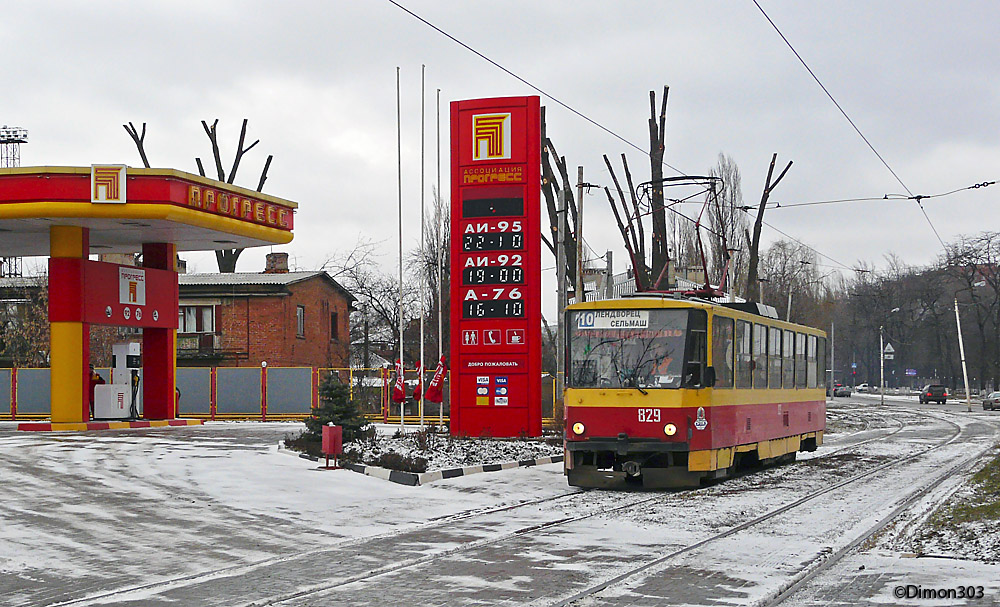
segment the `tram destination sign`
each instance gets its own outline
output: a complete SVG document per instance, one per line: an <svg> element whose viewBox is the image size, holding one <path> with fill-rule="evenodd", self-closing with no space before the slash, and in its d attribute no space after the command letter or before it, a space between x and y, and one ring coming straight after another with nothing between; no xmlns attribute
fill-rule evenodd
<svg viewBox="0 0 1000 607"><path fill-rule="evenodd" d="M457 101L451 104L452 177L451 228L451 344L452 368L451 391L451 433L456 435L508 437L541 434L541 327L540 108L538 96Z"/></svg>

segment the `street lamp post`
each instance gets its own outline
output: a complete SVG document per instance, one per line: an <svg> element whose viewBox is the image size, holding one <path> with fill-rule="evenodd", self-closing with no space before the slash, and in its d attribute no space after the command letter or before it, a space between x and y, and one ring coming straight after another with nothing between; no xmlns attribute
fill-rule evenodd
<svg viewBox="0 0 1000 607"><path fill-rule="evenodd" d="M880 401L882 406L884 406L885 379L884 374L885 347L883 333L883 327L881 324L879 328L880 346ZM890 314L900 311L900 307L897 307L889 311Z"/></svg>
<svg viewBox="0 0 1000 607"><path fill-rule="evenodd" d="M884 369L884 348L883 327L881 324L879 328L880 348L880 404L884 407L884 394L885 390Z"/></svg>

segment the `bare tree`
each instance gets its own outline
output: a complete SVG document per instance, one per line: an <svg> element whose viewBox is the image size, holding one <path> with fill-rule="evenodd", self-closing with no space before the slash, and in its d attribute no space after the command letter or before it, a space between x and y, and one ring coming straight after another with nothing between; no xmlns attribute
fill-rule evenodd
<svg viewBox="0 0 1000 607"><path fill-rule="evenodd" d="M570 284L575 284L577 263L576 258L577 247L576 242L577 208L572 183L569 177L566 159L558 154L554 144L547 135L545 119L545 109L543 106L541 115L542 159L542 191L549 221L549 234L542 233L543 241L554 257L556 257L556 244L558 236L558 212L560 196L564 194L567 211L566 223L567 227L564 239L564 245L566 264L566 276ZM552 162L556 163L553 171Z"/></svg>
<svg viewBox="0 0 1000 607"><path fill-rule="evenodd" d="M150 168L150 164L147 157L144 147L144 140L146 133L146 123L142 122L142 131L140 135L131 120L128 124L123 126L133 140L140 155L142 161L145 168Z"/></svg>
<svg viewBox="0 0 1000 607"><path fill-rule="evenodd" d="M423 308L426 312L425 323L425 351L431 359L423 362L428 368L432 368L437 358L438 330L438 318L439 310L443 318L448 319L450 312L450 298L447 290L450 283L450 205L441 197L439 192L432 190L432 207L428 209L424 221L424 229L425 237L423 250L417 249L412 252L410 262L413 272L421 276L427 286ZM448 353L449 328L447 319L442 325L440 337L444 353ZM441 268L439 282L439 263Z"/></svg>
<svg viewBox="0 0 1000 607"><path fill-rule="evenodd" d="M792 166L791 160L772 183L772 177L778 153L774 153L770 163L754 226L753 235L750 242L749 258L745 293L748 301L756 301L755 293L757 289L760 236L765 208L770 195L773 190Z"/></svg>
<svg viewBox="0 0 1000 607"><path fill-rule="evenodd" d="M650 107L650 117L648 122L650 171L652 185L651 198L652 231L651 236L651 276L658 282L656 278L662 276L669 259L667 247L667 228L665 198L662 184L663 178L663 160L665 149L665 132L667 103L669 87L664 85L659 116L656 115L656 106L655 91L649 91Z"/></svg>
<svg viewBox="0 0 1000 607"><path fill-rule="evenodd" d="M50 344L50 327L48 317L48 298L47 277L42 277L36 282L13 290L11 300L6 301L0 309L0 357L9 360L14 367L48 367Z"/></svg>
<svg viewBox="0 0 1000 607"><path fill-rule="evenodd" d="M259 139L247 146L245 145L248 119L243 119L241 131L234 158L231 168L227 177L223 167L218 138L217 126L219 122L216 118L210 126L204 119L201 123L210 142L218 180L226 183L233 184L243 156L259 143ZM216 257L219 271L223 273L235 273L237 261L243 249L225 249L216 251ZM144 140L146 132L146 123L142 124L141 135L132 122L123 126L133 140L145 167L150 167L144 146ZM261 192L266 181L269 168L273 159L273 155L268 155L258 181L256 191ZM201 158L196 157L195 160L200 176L207 177Z"/></svg>
<svg viewBox="0 0 1000 607"><path fill-rule="evenodd" d="M724 268L728 268L726 286L726 290L737 295L743 294L748 266L748 244L746 235L748 231L749 224L746 214L742 211L743 203L740 170L731 157L720 153L715 167L711 170L710 175L719 178L715 199L710 199L709 213L711 262L712 275L721 275Z"/></svg>

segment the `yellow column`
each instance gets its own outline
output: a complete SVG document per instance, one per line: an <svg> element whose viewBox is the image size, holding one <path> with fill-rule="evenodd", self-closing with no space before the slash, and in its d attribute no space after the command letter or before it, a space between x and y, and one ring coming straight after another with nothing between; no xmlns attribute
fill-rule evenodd
<svg viewBox="0 0 1000 607"><path fill-rule="evenodd" d="M52 322L50 332L50 357L51 417L52 423L69 422L83 422L89 420L89 379L88 375L89 355L89 325L82 322ZM51 226L50 231L50 256L54 258L87 258L89 254L89 229L75 226ZM55 283L50 280L49 289L50 302L53 298L67 296L66 289L76 287ZM82 294L72 294L78 297Z"/></svg>

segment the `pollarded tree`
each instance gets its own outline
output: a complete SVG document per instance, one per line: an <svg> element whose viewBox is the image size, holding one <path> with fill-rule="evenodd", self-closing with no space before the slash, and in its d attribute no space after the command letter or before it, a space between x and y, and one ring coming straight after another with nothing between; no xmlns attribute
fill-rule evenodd
<svg viewBox="0 0 1000 607"><path fill-rule="evenodd" d="M205 120L201 123L211 144L218 180L229 184L233 184L243 156L260 142L256 140L245 148L246 135L248 120L244 119L233 163L227 176L222 163L217 131L218 119L215 119L210 127ZM235 273L237 261L243 249L216 250L217 263L220 273ZM146 123L142 124L141 134L133 123L129 123L123 126L135 143L144 167L151 168L144 146L144 140L146 133ZM261 192L264 185L274 155L268 155L264 165L256 188L256 192ZM200 157L196 157L195 161L200 175L206 177L206 172Z"/></svg>

